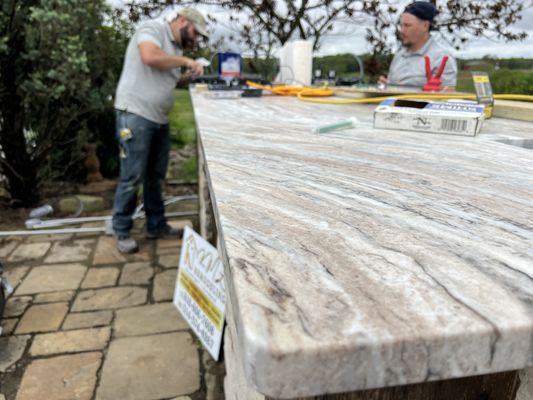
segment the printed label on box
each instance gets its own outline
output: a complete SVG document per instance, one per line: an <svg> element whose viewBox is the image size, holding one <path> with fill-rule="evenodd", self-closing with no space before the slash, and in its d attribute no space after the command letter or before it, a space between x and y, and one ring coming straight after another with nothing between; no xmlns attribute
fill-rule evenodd
<svg viewBox="0 0 533 400"><path fill-rule="evenodd" d="M374 112L374 127L376 128L417 131L457 135L474 136L478 133L484 120L483 105L454 102L427 102L404 100L388 99L380 104Z"/></svg>

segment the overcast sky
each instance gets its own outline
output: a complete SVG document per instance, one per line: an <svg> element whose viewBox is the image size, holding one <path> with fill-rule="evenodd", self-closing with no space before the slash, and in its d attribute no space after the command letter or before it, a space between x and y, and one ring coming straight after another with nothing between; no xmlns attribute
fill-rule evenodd
<svg viewBox="0 0 533 400"><path fill-rule="evenodd" d="M513 27L513 30L528 32L528 38L522 42L506 42L503 40L491 40L483 38L474 38L470 41L459 51L455 51L456 56L460 58L476 58L488 55L492 55L501 58L518 57L533 58L533 9L529 9L523 13L523 19ZM358 54L370 51L370 46L364 41L365 27L360 27L357 31L352 28L353 34L346 36L331 36L325 39L321 47L320 52L324 54L350 53L354 53ZM434 33L437 37L439 40L439 33Z"/></svg>
<svg viewBox="0 0 533 400"><path fill-rule="evenodd" d="M522 42L513 42L507 43L502 40L491 40L483 38L474 38L470 41L459 51L454 51L455 55L460 58L477 58L489 55L502 58L517 57L533 58L533 9L529 9L524 12L522 20L511 29L518 31L524 31L528 32L528 38ZM371 50L369 45L365 40L365 26L355 27L336 23L337 34L331 34L325 37L319 50L316 55L330 55L342 53L347 53L362 54ZM211 7L199 6L198 8L205 13L215 14L218 19L222 21L227 20L227 15L225 11L221 11ZM222 26L217 26L213 36L217 36L228 31ZM178 8L169 9L161 15L162 18L175 14ZM228 44L226 48L217 50L221 51L240 51L232 44ZM124 0L106 0L113 5L120 5L124 3ZM408 4L411 0L403 0L398 3Z"/></svg>

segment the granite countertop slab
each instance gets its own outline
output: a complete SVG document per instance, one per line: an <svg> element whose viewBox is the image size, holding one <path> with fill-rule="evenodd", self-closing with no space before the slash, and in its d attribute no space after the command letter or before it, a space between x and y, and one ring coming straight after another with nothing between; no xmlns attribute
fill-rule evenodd
<svg viewBox="0 0 533 400"><path fill-rule="evenodd" d="M352 391L520 369L533 364L533 150L500 142L533 139L533 123L497 119L487 120L477 138L414 132L372 129L372 106L310 104L288 97L265 96L257 99L212 100L192 91L194 108L223 251L228 261L226 279L247 379L261 394L285 398ZM318 135L310 132L316 126L353 116L360 120L358 128Z"/></svg>

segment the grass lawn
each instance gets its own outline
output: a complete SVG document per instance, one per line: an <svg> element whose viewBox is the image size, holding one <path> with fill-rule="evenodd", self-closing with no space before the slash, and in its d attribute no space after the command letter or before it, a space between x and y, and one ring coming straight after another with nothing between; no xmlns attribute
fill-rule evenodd
<svg viewBox="0 0 533 400"><path fill-rule="evenodd" d="M462 70L458 71L457 80L457 85L456 90L460 92L464 92L475 93L475 91L470 71L466 71Z"/></svg>
<svg viewBox="0 0 533 400"><path fill-rule="evenodd" d="M170 128L171 142L173 149L178 148L188 144L193 144L196 140L196 133L194 117L190 96L188 91L183 89L178 89L176 92L176 97L175 102L170 114Z"/></svg>
<svg viewBox="0 0 533 400"><path fill-rule="evenodd" d="M176 150L188 145L195 146L196 138L196 132L194 116L190 96L188 91L183 89L177 89L175 102L170 114L170 127L171 151ZM196 151L192 156L184 161L176 173L176 179L188 182L197 181L197 164Z"/></svg>

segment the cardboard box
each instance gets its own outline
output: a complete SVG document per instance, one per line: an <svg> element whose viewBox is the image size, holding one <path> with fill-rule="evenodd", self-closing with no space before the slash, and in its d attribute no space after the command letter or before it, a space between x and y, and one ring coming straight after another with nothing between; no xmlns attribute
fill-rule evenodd
<svg viewBox="0 0 533 400"><path fill-rule="evenodd" d="M480 131L484 118L484 105L459 102L445 102L423 101L388 99L381 103L374 111L374 128L416 131L445 134L469 136L474 136Z"/></svg>

